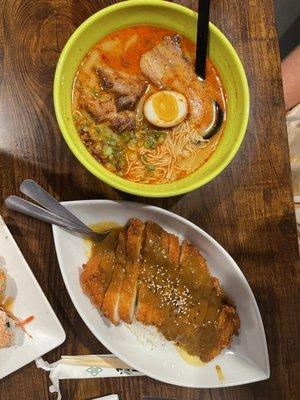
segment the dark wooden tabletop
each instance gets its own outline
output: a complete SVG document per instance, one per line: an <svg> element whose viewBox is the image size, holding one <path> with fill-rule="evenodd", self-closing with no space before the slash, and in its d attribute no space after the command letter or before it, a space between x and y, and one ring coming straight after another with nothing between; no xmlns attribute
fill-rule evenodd
<svg viewBox="0 0 300 400"><path fill-rule="evenodd" d="M24 178L33 178L61 200L101 198L138 200L164 207L185 217L205 230L224 246L237 262L248 280L259 305L266 332L270 359L271 375L269 380L253 384L225 389L203 390L181 388L161 383L146 377L81 380L68 380L61 383L63 399L87 399L117 392L122 400L140 400L143 395L174 397L184 400L300 399L299 310L299 270L296 263L298 253L283 99L279 55L272 0L212 0L211 20L224 32L236 49L245 67L250 86L251 102L249 127L244 141L237 155L228 168L209 184L189 194L169 199L140 199L117 191L102 183L81 166L69 150L60 133L53 110L52 89L55 67L62 48L73 31L90 15L113 2L106 0L69 1L65 0L0 0L1 17L0 34L0 172L1 212L37 279L66 330L67 338L64 344L44 357L50 362L59 359L61 354L98 354L106 351L84 324L71 302L58 268L50 226L36 220L8 212L3 205L3 199L10 194L19 194L19 185ZM0 381L0 400L55 399L48 391L49 376L32 363ZM197 0L179 2L195 9Z"/></svg>

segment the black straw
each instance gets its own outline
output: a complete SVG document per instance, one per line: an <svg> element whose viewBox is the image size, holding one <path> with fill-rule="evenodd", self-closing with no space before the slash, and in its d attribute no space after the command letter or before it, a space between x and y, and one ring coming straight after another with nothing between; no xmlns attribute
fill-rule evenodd
<svg viewBox="0 0 300 400"><path fill-rule="evenodd" d="M195 72L203 81L205 78L206 65L206 61L208 42L209 18L210 4L210 0L198 0L198 19L197 34L196 51Z"/></svg>

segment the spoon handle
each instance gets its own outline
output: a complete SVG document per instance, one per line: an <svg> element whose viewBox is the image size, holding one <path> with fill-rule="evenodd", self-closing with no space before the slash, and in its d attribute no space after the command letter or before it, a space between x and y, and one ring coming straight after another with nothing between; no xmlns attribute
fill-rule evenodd
<svg viewBox="0 0 300 400"><path fill-rule="evenodd" d="M43 221L63 227L69 230L85 234L90 235L92 231L88 228L80 227L67 220L44 209L28 201L13 195L6 198L5 203L4 203L7 208L30 216Z"/></svg>
<svg viewBox="0 0 300 400"><path fill-rule="evenodd" d="M52 196L44 189L34 181L30 179L26 179L21 183L20 187L20 191L35 201L42 206L47 210L67 220L76 225L85 229L90 229L86 225L73 214Z"/></svg>
<svg viewBox="0 0 300 400"><path fill-rule="evenodd" d="M197 75L200 79L205 80L206 72L206 63L207 53L209 34L209 24L210 4L210 0L198 0L198 13L197 36L196 54L195 67L195 71Z"/></svg>

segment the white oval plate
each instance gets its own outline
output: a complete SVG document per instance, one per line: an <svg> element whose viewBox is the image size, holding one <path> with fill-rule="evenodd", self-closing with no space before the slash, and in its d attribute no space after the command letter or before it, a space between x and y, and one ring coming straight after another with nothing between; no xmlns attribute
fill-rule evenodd
<svg viewBox="0 0 300 400"><path fill-rule="evenodd" d="M231 298L235 301L241 321L240 335L234 338L231 346L209 363L196 367L183 360L172 343L168 342L164 345L154 346L150 343L144 344L123 324L114 326L94 308L81 289L79 281L79 273L82 265L87 259L87 251L86 244L83 239L56 226L52 226L56 251L60 267L64 281L74 305L82 318L91 331L102 344L119 358L139 371L155 379L171 384L189 387L204 388L209 388L239 385L266 379L269 377L269 361L264 329L258 307L252 292L244 276L238 266L226 251L211 237L195 225L181 217L165 210L152 206L129 202L101 200L85 200L81 201L64 202L63 204L87 224L103 221L114 221L123 225L132 217L139 218L144 221L151 220L159 224L166 230L190 241L196 245L207 260L211 273L219 278L222 285ZM221 367L224 377L223 381L219 380L215 368L217 364Z"/></svg>

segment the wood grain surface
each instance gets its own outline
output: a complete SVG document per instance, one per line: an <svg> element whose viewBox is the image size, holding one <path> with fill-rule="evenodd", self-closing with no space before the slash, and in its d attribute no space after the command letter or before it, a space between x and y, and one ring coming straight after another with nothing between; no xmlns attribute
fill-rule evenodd
<svg viewBox="0 0 300 400"><path fill-rule="evenodd" d="M37 279L66 330L67 338L63 345L45 356L50 362L58 359L63 354L82 354L107 352L84 324L73 306L64 286L58 267L50 227L42 222L8 212L3 205L3 199L10 194L19 194L19 185L24 178L33 178L61 200L102 198L136 200L161 206L185 217L205 230L224 246L238 263L250 284L259 305L266 332L270 357L271 377L268 381L226 389L200 390L181 388L158 382L146 377L62 381L61 386L63 399L87 399L117 392L122 400L140 400L143 395L174 397L187 400L299 399L300 366L299 361L299 268L296 262L298 254L283 100L279 57L272 0L212 0L211 20L224 32L236 49L245 67L249 81L251 96L250 121L246 137L237 155L226 170L209 184L189 194L169 199L140 199L117 191L102 183L81 166L69 150L60 133L53 110L52 87L55 68L60 52L72 32L90 15L113 2L102 0L0 0L1 19L0 36L0 178L1 212ZM48 375L31 364L0 381L0 400L55 399L48 391L49 384ZM180 1L187 6L196 9L197 1Z"/></svg>

